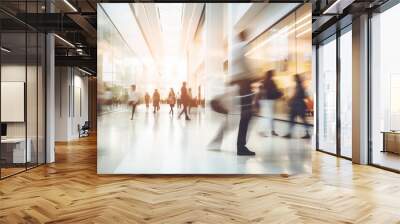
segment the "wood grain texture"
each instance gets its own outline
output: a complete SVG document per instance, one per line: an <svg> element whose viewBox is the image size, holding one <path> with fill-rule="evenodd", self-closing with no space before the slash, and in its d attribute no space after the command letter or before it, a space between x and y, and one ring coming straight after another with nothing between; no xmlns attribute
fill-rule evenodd
<svg viewBox="0 0 400 224"><path fill-rule="evenodd" d="M7 179L0 181L0 223L375 223L400 223L400 175L372 167L355 165L348 161L318 152L313 153L313 175L279 176L220 176L216 175L188 176L142 176L124 175L100 176L96 174L96 138L90 137L67 144L57 144L56 163L40 167Z"/></svg>

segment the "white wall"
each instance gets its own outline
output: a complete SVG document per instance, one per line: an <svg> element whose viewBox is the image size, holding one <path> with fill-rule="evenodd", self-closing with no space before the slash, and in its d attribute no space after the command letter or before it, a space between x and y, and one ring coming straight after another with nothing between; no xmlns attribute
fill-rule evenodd
<svg viewBox="0 0 400 224"><path fill-rule="evenodd" d="M31 149L32 161L36 162L36 158L39 158L39 163L44 163L45 137L45 129L44 102L45 98L44 93L44 75L41 67L22 64L14 63L12 64L3 64L1 67L1 82L24 82L26 86L26 105L18 109L22 109L21 113L26 113L26 120L19 122L7 122L7 137L12 138L19 138L27 136L31 143L30 147ZM13 113L16 108L4 107L0 109L8 113ZM2 98L8 96L3 94ZM40 155L37 157L37 152ZM24 95L24 92L20 93Z"/></svg>
<svg viewBox="0 0 400 224"><path fill-rule="evenodd" d="M83 125L85 121L88 121L88 77L82 76L78 73L77 75L75 72L74 79L74 87L75 85L74 91L75 107L74 105L75 113L74 112L73 115L71 134L73 138L74 138L78 137L79 133L77 128L78 124ZM78 100L80 100L80 104L81 108L79 108L78 104L79 104ZM80 94L80 99L78 97ZM78 110L81 109L81 112ZM80 89L80 93L79 92Z"/></svg>
<svg viewBox="0 0 400 224"><path fill-rule="evenodd" d="M68 75L69 69L66 67L56 67L55 72L55 141L68 141L68 123L67 125L69 114L69 105L68 101L69 99L68 90L70 82L70 76Z"/></svg>
<svg viewBox="0 0 400 224"><path fill-rule="evenodd" d="M25 78L26 74L26 68L29 75L33 72L37 73L36 72L36 68L32 66L28 66L15 64L9 64L7 65L2 65L1 70L1 81L5 82L10 81L26 82ZM26 122L8 122L7 129L7 137L25 137L25 127ZM27 103L33 102L32 97L36 98L36 88L35 91L33 94L28 91L27 96L28 96ZM29 123L34 120L36 124L36 114L27 113ZM27 128L31 128L33 125L29 124ZM3 110L7 110L9 108L0 108ZM28 129L28 138L30 132ZM31 91L31 88L27 89ZM36 81L34 84L36 85ZM33 106L37 105L30 105Z"/></svg>
<svg viewBox="0 0 400 224"><path fill-rule="evenodd" d="M11 64L7 65L2 65L1 70L1 81L12 81L25 82L26 69L25 65ZM7 137L25 137L25 122L12 122L7 124ZM3 110L7 110L7 108L0 108ZM28 67L28 70L32 69Z"/></svg>
<svg viewBox="0 0 400 224"><path fill-rule="evenodd" d="M56 85L55 98L55 141L67 141L79 138L78 128L78 124L83 125L85 121L88 121L88 78L84 76L79 70L69 67L56 67L56 80L55 87Z"/></svg>

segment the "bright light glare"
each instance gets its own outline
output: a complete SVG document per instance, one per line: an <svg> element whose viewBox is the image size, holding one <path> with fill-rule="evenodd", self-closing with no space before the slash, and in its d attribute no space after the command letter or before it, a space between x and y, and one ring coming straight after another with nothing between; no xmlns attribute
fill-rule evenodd
<svg viewBox="0 0 400 224"><path fill-rule="evenodd" d="M5 48L1 47L1 51L3 51L7 53L10 53L11 51Z"/></svg>
<svg viewBox="0 0 400 224"><path fill-rule="evenodd" d="M53 35L63 42L72 47L75 48L75 45L74 45L70 42L60 36L56 34Z"/></svg>
<svg viewBox="0 0 400 224"><path fill-rule="evenodd" d="M296 34L296 38L298 38L309 32L311 32L311 28L310 28L306 30L305 30L297 35Z"/></svg>
<svg viewBox="0 0 400 224"><path fill-rule="evenodd" d="M78 12L78 11L68 0L64 0L64 3L68 5L74 12Z"/></svg>
<svg viewBox="0 0 400 224"><path fill-rule="evenodd" d="M160 20L161 24L162 32L167 33L174 31L176 31L180 32L182 25L182 14L183 4L181 3L172 3L174 4L167 3L169 4L163 3L158 3L157 5L159 12Z"/></svg>
<svg viewBox="0 0 400 224"><path fill-rule="evenodd" d="M183 3L158 3L157 6L159 13L162 35L164 49L166 53L166 57L170 57L167 55L178 55L181 49L181 44L180 46L182 31L182 19Z"/></svg>
<svg viewBox="0 0 400 224"><path fill-rule="evenodd" d="M92 75L93 74L85 70L78 67L78 70L88 75Z"/></svg>
<svg viewBox="0 0 400 224"><path fill-rule="evenodd" d="M255 47L249 51L246 55L250 55L251 54L256 50L268 43L279 36L286 36L292 33L296 30L303 28L306 25L310 23L310 21L306 22L301 25L297 27L294 27L299 24L308 18L311 17L311 14L308 14L305 16L288 26L286 26L270 37L265 40Z"/></svg>

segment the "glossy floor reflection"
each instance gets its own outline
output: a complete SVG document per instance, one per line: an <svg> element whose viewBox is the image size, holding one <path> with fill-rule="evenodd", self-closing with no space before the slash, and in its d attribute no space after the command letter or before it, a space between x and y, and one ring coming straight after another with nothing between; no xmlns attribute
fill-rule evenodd
<svg viewBox="0 0 400 224"><path fill-rule="evenodd" d="M372 160L373 164L374 164L389 168L397 170L400 170L400 155L398 154L393 153L389 152L382 152L379 150L375 150L373 153L373 158L372 156L373 162Z"/></svg>
<svg viewBox="0 0 400 224"><path fill-rule="evenodd" d="M233 129L229 134L225 135L221 151L213 151L207 150L207 145L216 132L223 119L221 115L202 109L192 110L191 120L187 121L183 118L179 119L168 114L168 107L164 104L158 114L153 114L151 108L147 111L144 105L140 105L137 109L134 119L130 121L130 111L122 109L116 112L104 114L98 117L98 164L97 168L99 174L283 174L289 174L311 172L311 156L310 141L297 138L291 139L286 139L279 137L261 137L258 132L262 119L257 117L253 119L249 135L249 148L258 154L254 157L236 155L236 144L237 128ZM286 134L287 126L286 122L277 122L277 132L281 135ZM238 116L233 115L229 126L238 127ZM295 128L297 137L303 134L304 128L300 126Z"/></svg>

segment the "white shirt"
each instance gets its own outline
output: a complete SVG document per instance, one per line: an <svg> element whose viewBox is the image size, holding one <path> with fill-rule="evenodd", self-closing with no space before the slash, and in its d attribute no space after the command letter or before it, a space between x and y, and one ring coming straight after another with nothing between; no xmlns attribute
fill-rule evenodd
<svg viewBox="0 0 400 224"><path fill-rule="evenodd" d="M246 51L246 43L242 41L242 42L237 43L233 48L232 53L232 75L235 76L237 75L240 76L244 74L246 75L250 75L251 70L249 66L248 60L245 55Z"/></svg>
<svg viewBox="0 0 400 224"><path fill-rule="evenodd" d="M130 91L129 94L129 101L132 101L136 103L139 102L140 95L139 94L137 91Z"/></svg>

